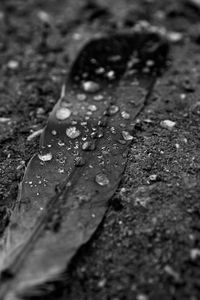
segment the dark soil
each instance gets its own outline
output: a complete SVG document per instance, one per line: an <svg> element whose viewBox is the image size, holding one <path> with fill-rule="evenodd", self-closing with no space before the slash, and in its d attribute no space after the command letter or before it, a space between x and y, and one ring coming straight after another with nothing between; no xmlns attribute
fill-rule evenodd
<svg viewBox="0 0 200 300"><path fill-rule="evenodd" d="M53 291L45 291L41 299L68 299L107 300L188 299L193 300L200 299L200 159L200 137L199 133L200 109L200 9L193 1L152 1L96 0L92 1L70 0L7 0L0 3L0 59L1 63L0 74L0 118L9 118L9 120L0 119L0 173L0 232L2 236L17 197L18 184L22 178L25 166L30 158L38 149L38 137L27 141L27 136L45 126L49 113L58 99L62 84L65 80L71 63L73 51L77 46L80 37L93 32L115 32L122 29L130 29L139 22L144 21L179 35L170 34L170 66L158 80L148 105L138 120L125 174L117 192L110 202L109 209L98 231L90 242L79 251L71 264L69 269L59 282L52 285ZM176 123L172 128L164 128L162 120L170 120Z"/></svg>

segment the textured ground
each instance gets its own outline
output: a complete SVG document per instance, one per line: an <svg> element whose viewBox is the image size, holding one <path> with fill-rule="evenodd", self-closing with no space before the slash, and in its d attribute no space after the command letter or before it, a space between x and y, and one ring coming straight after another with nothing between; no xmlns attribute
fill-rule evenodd
<svg viewBox="0 0 200 300"><path fill-rule="evenodd" d="M168 32L180 34L171 34L170 66L157 83L148 105L140 116L134 133L135 137L131 149L125 174L117 192L111 201L107 215L95 236L75 257L63 280L54 286L54 292L42 297L44 299L128 300L185 299L195 300L200 298L200 203L199 199L200 187L200 137L199 133L200 109L200 7L190 1L140 1L104 0L100 1L62 0L40 1L7 0L0 3L0 122L0 234L4 231L17 196L18 185L23 175L25 165L38 147L38 138L27 140L28 136L45 125L49 113L58 99L61 87L69 68L71 45L76 42L78 32L84 34L86 29L113 32L124 28L129 29L143 19L156 26L166 28ZM162 120L170 120L175 122L173 128L164 128Z"/></svg>

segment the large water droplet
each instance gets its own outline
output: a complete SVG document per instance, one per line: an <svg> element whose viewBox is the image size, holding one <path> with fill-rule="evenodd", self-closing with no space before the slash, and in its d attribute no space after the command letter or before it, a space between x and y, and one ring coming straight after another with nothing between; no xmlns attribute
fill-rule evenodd
<svg viewBox="0 0 200 300"><path fill-rule="evenodd" d="M90 93L94 93L98 91L99 91L100 87L101 86L97 83L93 81L87 81L83 82L82 86L84 91Z"/></svg>
<svg viewBox="0 0 200 300"><path fill-rule="evenodd" d="M62 107L64 108L59 108L56 112L56 118L59 120L65 120L70 117L71 113L71 111L67 108Z"/></svg>
<svg viewBox="0 0 200 300"><path fill-rule="evenodd" d="M95 178L96 183L100 185L101 186L105 186L109 184L110 182L106 175L102 173L98 174L97 174Z"/></svg>
<svg viewBox="0 0 200 300"><path fill-rule="evenodd" d="M74 139L78 137L81 133L75 126L74 126L67 128L66 133L69 138Z"/></svg>
<svg viewBox="0 0 200 300"><path fill-rule="evenodd" d="M43 161L50 161L52 158L52 153L47 153L45 154L41 155L43 154L38 154L38 158Z"/></svg>

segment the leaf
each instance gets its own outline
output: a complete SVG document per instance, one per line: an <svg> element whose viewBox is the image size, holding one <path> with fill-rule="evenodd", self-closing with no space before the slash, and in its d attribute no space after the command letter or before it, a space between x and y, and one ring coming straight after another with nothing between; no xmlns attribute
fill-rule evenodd
<svg viewBox="0 0 200 300"><path fill-rule="evenodd" d="M165 64L168 50L168 45L164 38L154 32L141 31L143 32L123 33L94 39L87 43L80 53L72 66L66 87L62 92L60 99L53 109L40 141L40 153L32 158L27 167L19 192L19 196L6 233L4 248L1 254L1 276L2 280L0 292L1 299L18 299L37 291L39 285L55 279L65 271L71 259L79 248L88 241L99 225L106 211L108 202L117 189L126 165L128 151L133 138L132 134L136 118L146 104L156 78Z"/></svg>

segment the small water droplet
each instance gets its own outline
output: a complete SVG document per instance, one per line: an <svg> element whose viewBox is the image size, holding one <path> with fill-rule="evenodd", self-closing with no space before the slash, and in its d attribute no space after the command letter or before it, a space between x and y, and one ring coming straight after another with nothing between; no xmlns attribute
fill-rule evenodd
<svg viewBox="0 0 200 300"><path fill-rule="evenodd" d="M67 128L66 133L69 138L74 139L78 137L81 133L74 125L73 127L71 127Z"/></svg>
<svg viewBox="0 0 200 300"><path fill-rule="evenodd" d="M38 154L38 158L43 161L50 161L52 158L52 154L51 153L48 153L44 154Z"/></svg>
<svg viewBox="0 0 200 300"><path fill-rule="evenodd" d="M82 101L86 100L87 96L85 94L81 93L82 94L77 94L77 100Z"/></svg>
<svg viewBox="0 0 200 300"><path fill-rule="evenodd" d="M113 80L115 77L115 72L112 70L107 73L107 77L111 80Z"/></svg>
<svg viewBox="0 0 200 300"><path fill-rule="evenodd" d="M106 70L102 67L98 67L100 68L97 68L95 72L97 73L95 74L103 74L105 71Z"/></svg>
<svg viewBox="0 0 200 300"><path fill-rule="evenodd" d="M121 114L122 118L127 120L130 119L130 114L125 111L122 111Z"/></svg>
<svg viewBox="0 0 200 300"><path fill-rule="evenodd" d="M87 151L91 151L95 150L96 145L95 145L94 141L88 141L84 142L82 146L82 150Z"/></svg>
<svg viewBox="0 0 200 300"><path fill-rule="evenodd" d="M111 105L108 112L109 112L110 115L114 115L115 114L119 111L119 107L116 105Z"/></svg>
<svg viewBox="0 0 200 300"><path fill-rule="evenodd" d="M89 105L88 108L90 111L96 111L97 109L96 105Z"/></svg>
<svg viewBox="0 0 200 300"><path fill-rule="evenodd" d="M133 139L133 136L127 131L122 131L122 135L125 141L129 141Z"/></svg>
<svg viewBox="0 0 200 300"><path fill-rule="evenodd" d="M63 108L59 108L56 112L56 118L59 120L65 120L70 117L71 113L71 112L68 108L62 107Z"/></svg>
<svg viewBox="0 0 200 300"><path fill-rule="evenodd" d="M80 167L84 165L85 165L85 161L84 158L79 156L80 157L76 157L75 160L75 166Z"/></svg>
<svg viewBox="0 0 200 300"><path fill-rule="evenodd" d="M56 130L52 130L52 135L56 136L55 135L57 134Z"/></svg>
<svg viewBox="0 0 200 300"><path fill-rule="evenodd" d="M58 171L58 173L62 174L63 172L64 174L64 169L63 168L59 168Z"/></svg>
<svg viewBox="0 0 200 300"><path fill-rule="evenodd" d="M101 86L97 83L93 81L87 81L83 82L82 86L84 91L90 93L94 93L98 91L99 91L100 87Z"/></svg>
<svg viewBox="0 0 200 300"><path fill-rule="evenodd" d="M109 184L110 182L106 175L102 173L98 174L97 174L95 178L96 183L100 185L101 186L105 186Z"/></svg>
<svg viewBox="0 0 200 300"><path fill-rule="evenodd" d="M94 101L102 101L104 98L104 96L100 94L99 95L95 95L93 98Z"/></svg>

